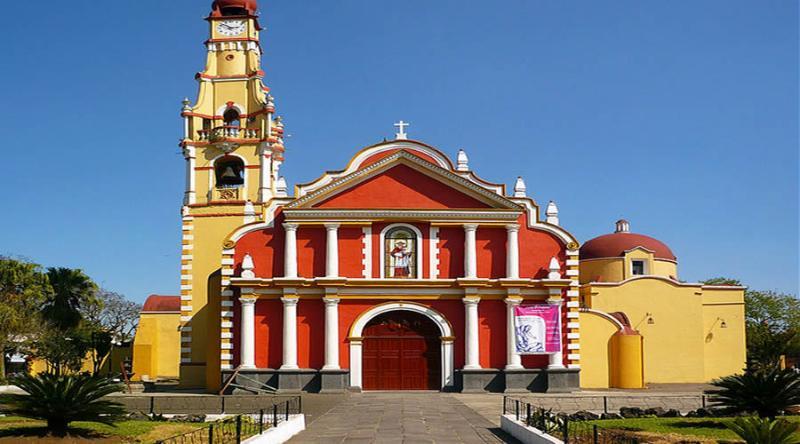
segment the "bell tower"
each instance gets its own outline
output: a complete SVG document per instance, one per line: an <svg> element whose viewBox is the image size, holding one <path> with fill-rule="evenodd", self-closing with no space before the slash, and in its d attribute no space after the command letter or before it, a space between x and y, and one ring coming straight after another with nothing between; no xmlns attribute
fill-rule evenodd
<svg viewBox="0 0 800 444"><path fill-rule="evenodd" d="M188 98L183 103L184 133L180 144L186 161L186 185L183 202L181 273L181 385L214 387L219 384L219 345L220 311L223 317L232 308L220 307L220 286L229 277L220 275L222 242L229 233L239 226L259 220L271 198L287 196L285 182L278 173L284 158L283 124L275 112L274 100L264 82L264 72L261 68L260 26L256 0L215 0L206 19L209 24L209 37L205 44L207 51L205 69L195 76L199 84L199 91L194 105Z"/></svg>

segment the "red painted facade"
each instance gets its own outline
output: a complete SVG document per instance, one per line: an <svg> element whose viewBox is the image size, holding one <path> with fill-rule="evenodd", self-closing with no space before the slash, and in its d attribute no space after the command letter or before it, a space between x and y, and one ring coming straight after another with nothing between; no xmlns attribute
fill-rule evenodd
<svg viewBox="0 0 800 444"><path fill-rule="evenodd" d="M463 301L466 249L465 220L473 217L478 228L475 235L476 269L481 294L478 313L479 362L483 368L503 369L507 362L506 290L509 225L518 224L519 276L516 284L525 289L539 289L524 297L524 303L543 303L551 293L537 282L548 277L550 260L555 257L566 270L566 241L556 230L537 220L528 220L537 215L535 204L526 199L511 200L497 193L505 187L488 185L470 173L455 171L438 152L422 148L418 150L386 150L363 154L344 171L305 185L308 202L287 203L266 216L266 221L235 239L235 274L239 277L243 258L248 254L254 262L255 284L237 284L241 289L252 285L268 289L260 293L255 310L255 367L277 369L282 363L283 304L280 299L287 284L282 284L286 234L283 225L287 220L296 225L297 279L291 285L300 297L297 306L297 364L300 368L321 369L325 363L325 296L338 298L338 355L341 368L350 369L352 327L365 312L381 304L401 301L429 308L443 317L453 330L452 363L457 370L465 365L465 305ZM412 238L421 261L416 279L382 282L381 263L389 260L387 243L381 239L389 226L400 223L414 227L421 235L420 239ZM326 223L338 223L338 282L325 283L327 252ZM547 367L548 356L523 356L522 363L529 368ZM393 340L373 341L367 350L369 356L380 356ZM233 365L238 365L240 326L235 325L233 342ZM307 222L300 219L316 212L339 215ZM375 172L350 180L363 168L374 168ZM234 323L239 324L239 301L234 304ZM353 211L372 211L363 217L352 216ZM410 353L421 344L408 342ZM379 210L400 211L384 214ZM432 276L431 263L436 265Z"/></svg>

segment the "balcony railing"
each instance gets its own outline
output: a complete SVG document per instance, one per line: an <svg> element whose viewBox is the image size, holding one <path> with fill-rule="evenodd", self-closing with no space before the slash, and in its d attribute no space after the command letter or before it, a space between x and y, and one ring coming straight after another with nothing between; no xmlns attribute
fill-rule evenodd
<svg viewBox="0 0 800 444"><path fill-rule="evenodd" d="M198 130L198 141L208 141L213 142L228 139L247 140L249 139L260 140L260 129L246 128L235 126L222 126L207 130Z"/></svg>

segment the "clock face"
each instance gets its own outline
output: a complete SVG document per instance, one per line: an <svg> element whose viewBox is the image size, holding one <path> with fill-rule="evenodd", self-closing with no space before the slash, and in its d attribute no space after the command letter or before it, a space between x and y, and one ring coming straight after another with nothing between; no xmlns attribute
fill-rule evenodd
<svg viewBox="0 0 800 444"><path fill-rule="evenodd" d="M244 21L238 20L226 20L220 22L217 26L217 31L221 34L227 36L237 36L243 33L246 29L246 25Z"/></svg>

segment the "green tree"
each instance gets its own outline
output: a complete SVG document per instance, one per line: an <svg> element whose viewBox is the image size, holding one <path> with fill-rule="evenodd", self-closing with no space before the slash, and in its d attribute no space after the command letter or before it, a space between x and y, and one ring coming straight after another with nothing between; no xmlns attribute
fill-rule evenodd
<svg viewBox="0 0 800 444"><path fill-rule="evenodd" d="M42 314L49 324L61 331L65 332L78 327L82 319L81 309L93 301L97 286L88 276L78 269L58 268L48 268L47 273L53 291L51 296L42 309Z"/></svg>
<svg viewBox="0 0 800 444"><path fill-rule="evenodd" d="M798 424L783 420L771 420L762 418L753 417L749 418L737 418L730 423L726 424L731 430L744 440L746 444L796 444L800 441L794 438L794 434L798 431Z"/></svg>
<svg viewBox="0 0 800 444"><path fill-rule="evenodd" d="M711 384L717 388L705 392L712 396L713 400L732 413L756 413L759 417L773 420L782 412L792 406L800 404L800 375L791 369L781 369L777 366L771 366L757 369L749 368L743 374L728 376L715 380Z"/></svg>
<svg viewBox="0 0 800 444"><path fill-rule="evenodd" d="M122 391L123 387L106 378L86 374L70 375L57 375L45 373L36 376L24 375L12 377L11 382L27 393L0 396L0 402L6 405L6 410L9 414L30 418L46 420L50 432L57 436L65 436L72 421L88 421L112 424L123 416L125 411L121 404L103 398L111 394Z"/></svg>
<svg viewBox="0 0 800 444"><path fill-rule="evenodd" d="M0 380L5 380L5 353L20 341L27 339L34 333L36 327L40 324L38 314L41 307L50 292L47 276L43 272L39 265L20 260L0 256Z"/></svg>
<svg viewBox="0 0 800 444"><path fill-rule="evenodd" d="M106 358L112 351L115 345L127 342L132 340L137 326L141 305L128 300L118 293L100 288L96 293L93 302L85 305L82 311L85 324L90 331L91 354L93 362L93 371L96 375L100 370Z"/></svg>

